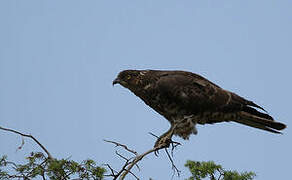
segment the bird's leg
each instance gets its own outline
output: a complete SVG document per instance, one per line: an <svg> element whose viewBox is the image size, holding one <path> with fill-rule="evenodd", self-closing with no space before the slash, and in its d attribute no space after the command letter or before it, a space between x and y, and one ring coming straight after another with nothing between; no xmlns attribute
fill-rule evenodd
<svg viewBox="0 0 292 180"><path fill-rule="evenodd" d="M155 143L154 147L158 149L167 148L169 147L172 142L171 138L172 138L176 125L171 125L171 128L169 130L159 137Z"/></svg>

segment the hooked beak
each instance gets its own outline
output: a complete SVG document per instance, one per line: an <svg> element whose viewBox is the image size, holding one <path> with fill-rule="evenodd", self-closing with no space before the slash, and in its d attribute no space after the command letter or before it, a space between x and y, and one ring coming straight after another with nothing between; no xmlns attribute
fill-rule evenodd
<svg viewBox="0 0 292 180"><path fill-rule="evenodd" d="M117 84L121 82L119 78L117 77L112 83L113 87L116 83Z"/></svg>

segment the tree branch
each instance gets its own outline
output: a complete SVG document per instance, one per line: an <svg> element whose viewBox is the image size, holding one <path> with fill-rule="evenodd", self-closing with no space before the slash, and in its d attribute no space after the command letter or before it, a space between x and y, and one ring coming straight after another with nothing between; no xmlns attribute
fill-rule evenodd
<svg viewBox="0 0 292 180"><path fill-rule="evenodd" d="M124 171L121 175L119 179L122 180L123 180L133 167L135 165L140 161L147 155L160 149L159 147L155 147L155 148L149 150L142 154L137 156L132 160Z"/></svg>
<svg viewBox="0 0 292 180"><path fill-rule="evenodd" d="M180 172L181 172L175 165L173 160L170 155L167 149L165 148L166 153L172 165L173 173L173 175L172 178L175 174L176 172L178 176L180 176ZM173 152L173 150L171 151ZM172 154L173 157L173 153Z"/></svg>
<svg viewBox="0 0 292 180"><path fill-rule="evenodd" d="M116 147L119 146L123 147L123 148L129 152L130 152L137 156L139 154L135 151L130 149L125 145L112 141L108 140L103 140L106 142L111 143L116 145Z"/></svg>
<svg viewBox="0 0 292 180"><path fill-rule="evenodd" d="M137 166L138 169L140 169L137 163L143 159L146 156L151 153L156 152L161 149L165 149L168 156L170 160L172 165L172 168L176 173L177 171L178 177L180 172L174 164L173 160L172 160L170 155L167 150L167 148L157 147L155 147L139 155L136 151L133 150L128 148L126 145L112 141L107 140L103 140L106 142L114 144L114 145L123 147L125 150L134 154L135 154L135 157L129 159L121 155L116 152L117 155L121 158L125 160L126 160L126 162L120 171L115 174L112 168L110 166L109 168L112 173L110 176L113 176L116 180L119 176L119 180L124 180L127 174L129 173L133 175L136 179L139 179L136 175L131 172L131 169L135 166ZM173 151L174 147L172 150Z"/></svg>
<svg viewBox="0 0 292 180"><path fill-rule="evenodd" d="M2 130L11 132L22 136L22 137L26 137L30 138L34 141L44 150L47 155L49 159L53 159L53 158L49 152L36 138L31 135L27 134L24 134L18 131L12 129L4 128L0 126L1 131Z"/></svg>

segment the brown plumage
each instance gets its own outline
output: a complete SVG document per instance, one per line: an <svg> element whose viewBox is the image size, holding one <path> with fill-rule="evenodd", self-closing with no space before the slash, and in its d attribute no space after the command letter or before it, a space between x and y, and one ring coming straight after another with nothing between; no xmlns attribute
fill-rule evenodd
<svg viewBox="0 0 292 180"><path fill-rule="evenodd" d="M120 84L131 91L137 96L141 98L144 102L168 120L171 124L171 128L159 138L155 145L165 147L169 145L172 135L177 135L187 140L191 134L196 134L197 132L195 125L197 124L209 124L232 121L271 132L276 133L280 133L279 131L284 129L286 125L282 123L274 121L272 117L266 113L264 109L256 104L220 87L199 75L190 72L180 71L137 70L126 70L119 73L118 77L113 82L113 84ZM258 111L258 109L262 110L263 112Z"/></svg>

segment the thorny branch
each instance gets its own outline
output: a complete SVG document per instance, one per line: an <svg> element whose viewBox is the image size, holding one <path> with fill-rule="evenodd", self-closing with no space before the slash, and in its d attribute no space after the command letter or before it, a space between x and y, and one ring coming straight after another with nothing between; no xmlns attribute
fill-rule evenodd
<svg viewBox="0 0 292 180"><path fill-rule="evenodd" d="M129 159L116 152L116 154L120 157L125 160L125 163L119 172L116 171L111 167L107 164L105 165L110 169L111 173L111 174L106 176L112 176L114 179L115 180L118 178L120 179L118 180L124 180L127 174L129 173L133 175L137 180L139 180L139 179L135 174L131 172L131 170L135 165L140 170L139 166L136 164L140 161L146 156L151 153L156 152L162 148L160 147L155 147L141 154L139 154L135 151L128 148L126 145L115 142L113 141L105 140L103 141L108 142L124 148L127 151L131 153L135 154L135 157ZM174 173L176 172L179 177L180 173L180 172L175 165L170 155L167 150L167 148L163 148L165 149L169 159L170 159L172 166L173 171L174 169ZM174 149L174 148L181 144L177 143L176 144L172 146L172 154Z"/></svg>
<svg viewBox="0 0 292 180"><path fill-rule="evenodd" d="M0 126L0 130L1 129L5 131L7 131L23 136L21 137L26 137L30 138L34 141L45 151L48 156L49 159L53 159L53 158L49 152L36 138L31 135L22 133L18 131L12 129L4 128ZM24 141L22 141L22 143L20 147L22 147L24 143Z"/></svg>

